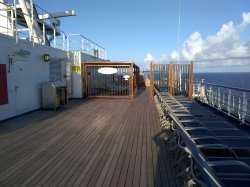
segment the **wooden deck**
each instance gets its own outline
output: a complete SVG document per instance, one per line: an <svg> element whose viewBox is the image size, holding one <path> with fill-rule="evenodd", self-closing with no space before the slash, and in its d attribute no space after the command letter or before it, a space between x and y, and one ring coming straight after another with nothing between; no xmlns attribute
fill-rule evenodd
<svg viewBox="0 0 250 187"><path fill-rule="evenodd" d="M70 105L62 109L55 111L45 111L39 110L2 123L0 125L0 186L94 186L167 186L175 186L174 178L170 163L164 142L160 138L161 130L156 110L153 102L149 100L149 90L141 89L135 99L101 99L75 100L71 101Z"/></svg>

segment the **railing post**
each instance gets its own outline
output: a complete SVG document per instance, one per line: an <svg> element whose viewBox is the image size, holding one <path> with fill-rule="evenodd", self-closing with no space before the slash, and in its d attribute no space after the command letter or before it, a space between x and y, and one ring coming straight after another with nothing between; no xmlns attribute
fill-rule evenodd
<svg viewBox="0 0 250 187"><path fill-rule="evenodd" d="M45 36L45 26L43 22L43 44L46 45Z"/></svg>
<svg viewBox="0 0 250 187"><path fill-rule="evenodd" d="M69 35L67 33L66 37L67 35L66 41L67 39L67 51L69 51Z"/></svg>
<svg viewBox="0 0 250 187"><path fill-rule="evenodd" d="M91 45L92 51L92 55L95 56L95 50L93 42Z"/></svg>
<svg viewBox="0 0 250 187"><path fill-rule="evenodd" d="M189 66L189 89L188 87L189 91L188 96L190 100L192 99L193 91L193 85L192 87L193 83L193 60Z"/></svg>
<svg viewBox="0 0 250 187"><path fill-rule="evenodd" d="M229 89L228 98L227 106L228 105L227 107L228 115L229 117L231 114L231 89Z"/></svg>
<svg viewBox="0 0 250 187"><path fill-rule="evenodd" d="M204 78L203 80L202 78L202 83L201 81L199 90L200 94L200 97L203 102L206 102L205 88Z"/></svg>
<svg viewBox="0 0 250 187"><path fill-rule="evenodd" d="M65 49L65 34L64 33L62 34L63 40L63 45L62 46L64 51Z"/></svg>
<svg viewBox="0 0 250 187"><path fill-rule="evenodd" d="M218 88L217 95L217 107L220 111L221 107L221 105L220 100L221 102L221 97L220 88Z"/></svg>
<svg viewBox="0 0 250 187"><path fill-rule="evenodd" d="M154 71L153 64L154 63L150 62L150 98L151 100L154 96L154 82L153 84L154 80L154 76L153 78L154 74Z"/></svg>
<svg viewBox="0 0 250 187"><path fill-rule="evenodd" d="M241 112L241 99L242 98L238 97L238 118L241 119L242 119Z"/></svg>
<svg viewBox="0 0 250 187"><path fill-rule="evenodd" d="M82 36L81 38L81 48L82 52L84 48L84 40Z"/></svg>
<svg viewBox="0 0 250 187"><path fill-rule="evenodd" d="M11 33L13 37L15 35L14 30L14 12L12 7L11 9L11 31L13 33ZM8 22L9 22L7 18L7 34L9 34L9 30L8 26L9 26Z"/></svg>
<svg viewBox="0 0 250 187"><path fill-rule="evenodd" d="M243 92L243 96L242 107L242 119L241 123L244 124L245 123L245 119L247 111L247 103L246 92Z"/></svg>
<svg viewBox="0 0 250 187"><path fill-rule="evenodd" d="M102 60L103 58L102 51L103 51L101 47L100 46L99 56Z"/></svg>
<svg viewBox="0 0 250 187"><path fill-rule="evenodd" d="M210 106L211 104L213 107L213 99L212 86L210 84L209 96L210 94L209 99Z"/></svg>
<svg viewBox="0 0 250 187"><path fill-rule="evenodd" d="M235 96L233 96L232 99L232 107L234 111L235 109Z"/></svg>
<svg viewBox="0 0 250 187"><path fill-rule="evenodd" d="M222 109L225 108L225 93L222 93L222 107L221 107ZM223 107L223 108L222 108Z"/></svg>
<svg viewBox="0 0 250 187"><path fill-rule="evenodd" d="M56 29L54 27L54 49L56 46Z"/></svg>
<svg viewBox="0 0 250 187"><path fill-rule="evenodd" d="M34 36L33 36L33 29L34 29L34 19L33 19L33 5L31 6L31 13L32 13L32 15L31 14L32 18L31 17L32 27L31 27L31 32L29 32L29 40L32 41L32 39L33 39L33 46L34 46ZM29 3L34 4L32 2ZM32 38L33 37L33 38Z"/></svg>
<svg viewBox="0 0 250 187"><path fill-rule="evenodd" d="M14 0L14 5L15 15L15 19L14 24L15 32L16 44L18 44L18 37L17 24L17 13L16 4L16 0Z"/></svg>

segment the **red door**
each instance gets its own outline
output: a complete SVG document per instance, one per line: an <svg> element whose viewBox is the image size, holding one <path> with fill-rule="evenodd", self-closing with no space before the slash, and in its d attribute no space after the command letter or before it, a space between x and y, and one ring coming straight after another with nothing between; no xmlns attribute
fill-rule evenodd
<svg viewBox="0 0 250 187"><path fill-rule="evenodd" d="M0 105L7 104L8 104L8 96L7 81L6 68L6 64L0 64Z"/></svg>

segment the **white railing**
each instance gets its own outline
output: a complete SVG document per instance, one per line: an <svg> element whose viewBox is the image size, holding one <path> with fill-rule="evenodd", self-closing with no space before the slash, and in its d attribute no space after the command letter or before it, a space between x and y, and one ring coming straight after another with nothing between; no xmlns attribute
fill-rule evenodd
<svg viewBox="0 0 250 187"><path fill-rule="evenodd" d="M13 28L14 30L13 23L14 21L12 16L10 17L9 15L13 15L13 9L10 9L9 6L5 5L4 3L0 2L0 23L1 21L0 27L0 31L2 34L9 35L13 36Z"/></svg>
<svg viewBox="0 0 250 187"><path fill-rule="evenodd" d="M0 2L0 18L1 22L0 27L0 33L12 36L16 38L16 42L17 44L19 39L28 40L34 43L37 43L50 46L56 48L69 51L69 50L78 51L97 57L97 58L106 59L106 50L102 47L89 39L80 34L68 34L59 29L60 21L52 16L53 15L48 12L40 7L32 3L31 8L31 15L32 29L25 25L25 21L21 22L20 17L30 16L21 11L17 6L16 1L14 0L14 3L10 5L6 5ZM48 19L43 19L42 15L50 15ZM35 34L37 23L39 26L39 32ZM2 20L7 21L3 24ZM39 19L39 14L40 16L41 19Z"/></svg>
<svg viewBox="0 0 250 187"><path fill-rule="evenodd" d="M198 81L200 80L196 80L194 83L194 93L193 97L208 105L213 107L226 114L236 119L241 121L242 124L250 124L250 90L241 88L237 88L228 86L209 83L204 82L204 80Z"/></svg>
<svg viewBox="0 0 250 187"><path fill-rule="evenodd" d="M106 59L106 52L105 48L104 48L87 38L80 34L68 34L68 44L69 50L76 51L81 51L92 56L94 56L102 59Z"/></svg>

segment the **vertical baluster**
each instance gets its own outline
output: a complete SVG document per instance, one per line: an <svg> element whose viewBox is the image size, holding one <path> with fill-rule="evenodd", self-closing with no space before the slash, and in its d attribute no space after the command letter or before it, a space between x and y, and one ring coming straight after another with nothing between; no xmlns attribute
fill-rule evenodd
<svg viewBox="0 0 250 187"><path fill-rule="evenodd" d="M14 22L14 12L12 7L11 10L11 29L10 27L12 34L13 37L15 33L14 32L14 25L15 27ZM8 27L7 30L7 34L9 34L9 29ZM8 24L7 24L7 27L10 25ZM7 21L8 23L8 18Z"/></svg>
<svg viewBox="0 0 250 187"><path fill-rule="evenodd" d="M213 106L219 105L218 104L217 91L215 89L213 93L215 93L213 95L213 99L214 103Z"/></svg>
<svg viewBox="0 0 250 187"><path fill-rule="evenodd" d="M225 93L223 91L222 96L222 107L220 108L225 109Z"/></svg>
<svg viewBox="0 0 250 187"><path fill-rule="evenodd" d="M233 110L236 115L235 102L235 96L233 96L232 107Z"/></svg>
<svg viewBox="0 0 250 187"><path fill-rule="evenodd" d="M67 39L66 37L67 41L67 51L69 51L69 35L67 33Z"/></svg>
<svg viewBox="0 0 250 187"><path fill-rule="evenodd" d="M210 105L213 105L213 99L212 86L210 86L209 95L209 101Z"/></svg>
<svg viewBox="0 0 250 187"><path fill-rule="evenodd" d="M231 114L231 89L229 89L228 98L228 105L227 103L228 107L227 105L228 116L232 115Z"/></svg>
<svg viewBox="0 0 250 187"><path fill-rule="evenodd" d="M220 104L221 100L221 97L220 86L217 91L217 107L220 111L221 107L221 102Z"/></svg>
<svg viewBox="0 0 250 187"><path fill-rule="evenodd" d="M15 19L15 24L14 22L15 26L14 24L15 30L15 34L16 42L18 45L18 37L17 24L18 19L17 16L17 11L16 4L16 0L14 0L14 5Z"/></svg>
<svg viewBox="0 0 250 187"><path fill-rule="evenodd" d="M241 119L242 118L241 113L241 97L238 97L238 118Z"/></svg>
<svg viewBox="0 0 250 187"><path fill-rule="evenodd" d="M65 34L63 33L62 35L63 42L62 45L63 43L62 47L64 51L65 49Z"/></svg>
<svg viewBox="0 0 250 187"><path fill-rule="evenodd" d="M81 51L85 50L84 49L84 40L82 36L81 38Z"/></svg>
<svg viewBox="0 0 250 187"><path fill-rule="evenodd" d="M54 47L56 47L56 29L54 27Z"/></svg>
<svg viewBox="0 0 250 187"><path fill-rule="evenodd" d="M243 96L242 107L242 124L246 123L245 122L245 119L247 111L247 103L246 92L243 92Z"/></svg>

